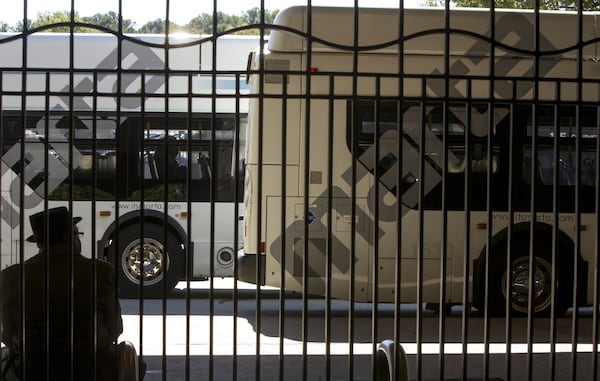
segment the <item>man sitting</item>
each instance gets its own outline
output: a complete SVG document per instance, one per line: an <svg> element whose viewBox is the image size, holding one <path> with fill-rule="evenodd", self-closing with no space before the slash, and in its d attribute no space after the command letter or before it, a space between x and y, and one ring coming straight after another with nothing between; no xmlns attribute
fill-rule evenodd
<svg viewBox="0 0 600 381"><path fill-rule="evenodd" d="M2 353L3 372L11 371L19 380L24 373L27 380L50 380L93 380L95 374L97 380L116 380L116 340L123 330L120 306L116 297L114 267L106 261L86 258L81 255L81 246L77 224L82 218L72 218L67 208L62 207L40 212L30 217L33 234L28 240L38 243L39 253L22 264L14 265L0 272L0 298L2 331L1 340L6 346Z"/></svg>

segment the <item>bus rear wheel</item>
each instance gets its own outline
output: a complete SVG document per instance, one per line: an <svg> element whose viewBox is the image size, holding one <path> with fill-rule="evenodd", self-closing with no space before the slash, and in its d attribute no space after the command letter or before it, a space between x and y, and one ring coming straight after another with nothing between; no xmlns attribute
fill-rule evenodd
<svg viewBox="0 0 600 381"><path fill-rule="evenodd" d="M504 271L501 284L504 300L506 300L506 283L510 280L511 305L511 309L521 314L527 315L530 292L529 276L531 272L533 275L533 312L537 314L549 309L551 303L552 271L551 264L547 262L544 258L538 257L534 258L534 268L532 273L529 268L529 258L526 256L522 256L511 262L509 271Z"/></svg>
<svg viewBox="0 0 600 381"><path fill-rule="evenodd" d="M551 238L541 237L536 242L536 250L533 262L534 269L530 269L529 246L529 239L517 240L511 258L510 265L506 267L506 241L494 250L490 263L489 303L490 313L494 316L504 316L506 312L506 300L510 295L510 313L514 316L527 316L529 309L529 296L533 295L532 311L535 316L550 316L552 309L552 284ZM566 253L566 248L561 247L556 274L554 304L554 312L556 316L563 316L570 304L573 290L572 280L572 266ZM532 275L533 281L529 282ZM529 289L531 284L533 290Z"/></svg>
<svg viewBox="0 0 600 381"><path fill-rule="evenodd" d="M163 228L157 224L145 223L143 227L144 238L141 239L140 234L142 230L140 225L135 224L126 227L120 231L116 251L114 244L108 256L116 269L118 278L119 296L123 298L147 298L156 299L167 295L175 286L179 280L181 274L182 260L184 253L178 238L168 231L166 237Z"/></svg>

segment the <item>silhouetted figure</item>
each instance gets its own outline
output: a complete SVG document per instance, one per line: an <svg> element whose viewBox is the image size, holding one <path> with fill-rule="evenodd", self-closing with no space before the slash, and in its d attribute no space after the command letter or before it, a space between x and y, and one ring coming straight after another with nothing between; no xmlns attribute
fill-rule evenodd
<svg viewBox="0 0 600 381"><path fill-rule="evenodd" d="M11 266L0 273L0 294L2 331L1 338L6 347L2 354L4 370L11 369L18 378L24 369L27 380L46 380L46 374L53 380L77 380L94 380L94 353L97 380L116 380L116 340L123 330L120 306L116 297L114 267L106 261L86 258L81 255L81 244L77 227L80 217L72 218L67 208L61 207L41 212L30 217L33 234L28 240L38 243L39 253L24 263ZM22 309L23 304L26 319L22 319ZM20 293L22 282L24 276L24 289Z"/></svg>

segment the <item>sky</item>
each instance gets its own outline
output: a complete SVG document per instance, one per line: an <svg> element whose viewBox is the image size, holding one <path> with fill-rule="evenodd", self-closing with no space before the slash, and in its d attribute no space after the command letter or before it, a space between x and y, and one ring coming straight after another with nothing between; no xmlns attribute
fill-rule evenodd
<svg viewBox="0 0 600 381"><path fill-rule="evenodd" d="M124 19L132 19L138 28L149 21L153 21L159 18L166 19L166 0L122 0L122 12ZM181 25L188 23L191 19L202 13L212 13L215 0L170 0L169 20ZM110 11L118 12L119 6L119 0L73 0L75 11L81 16L89 16L99 13L106 13ZM71 0L27 0L27 19L36 20L38 13L71 10ZM6 0L0 15L0 20L12 26L23 19L25 0ZM252 8L261 6L261 0L217 0L217 11L221 11L227 14L238 15L244 11ZM306 5L308 0L264 0L265 9L272 10L278 9L280 10L293 5ZM399 0L358 0L358 6L363 7L398 7ZM316 6L322 5L337 6L354 6L355 0L312 0L311 5ZM405 7L417 6L423 2L420 0L405 0Z"/></svg>

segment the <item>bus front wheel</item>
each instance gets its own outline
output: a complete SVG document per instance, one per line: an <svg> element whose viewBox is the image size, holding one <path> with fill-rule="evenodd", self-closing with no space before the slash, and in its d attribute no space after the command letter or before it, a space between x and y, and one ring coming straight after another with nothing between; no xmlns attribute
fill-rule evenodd
<svg viewBox="0 0 600 381"><path fill-rule="evenodd" d="M119 232L119 236L109 253L109 257L116 269L118 278L119 296L123 298L160 298L167 295L175 286L179 280L181 274L182 260L184 253L178 238L170 232L165 233L162 227L155 224L147 223L142 226L136 224L128 226ZM140 238L143 229L144 239Z"/></svg>

